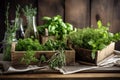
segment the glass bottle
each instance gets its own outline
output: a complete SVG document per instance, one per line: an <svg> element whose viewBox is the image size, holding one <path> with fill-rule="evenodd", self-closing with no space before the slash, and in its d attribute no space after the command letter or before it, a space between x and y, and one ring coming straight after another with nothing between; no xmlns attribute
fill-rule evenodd
<svg viewBox="0 0 120 80"><path fill-rule="evenodd" d="M20 18L20 38L24 38L25 36L23 25L23 20L24 19Z"/></svg>
<svg viewBox="0 0 120 80"><path fill-rule="evenodd" d="M27 16L27 29L25 31L25 38L33 36L35 36L33 37L38 39L38 34L36 26L36 22L35 18L36 20L35 16Z"/></svg>

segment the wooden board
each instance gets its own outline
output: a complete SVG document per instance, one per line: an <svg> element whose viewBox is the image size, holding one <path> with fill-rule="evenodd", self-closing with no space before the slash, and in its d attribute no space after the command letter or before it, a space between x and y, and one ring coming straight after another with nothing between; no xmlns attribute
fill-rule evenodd
<svg viewBox="0 0 120 80"><path fill-rule="evenodd" d="M65 75L58 73L40 73L38 74L14 74L10 75L12 74L6 75L0 75L0 79L1 77L2 79L3 80L5 79L6 80L5 78L9 79L8 78L10 79L8 80L20 80L18 79L22 80L20 79L25 80L27 79L32 80L40 80L40 78L43 80L56 80L56 77L58 79L59 77L59 80L81 80L79 79L88 80L106 80L104 79L111 80L119 80L120 78L120 73L79 73L73 74ZM108 78L110 79L107 79Z"/></svg>
<svg viewBox="0 0 120 80"><path fill-rule="evenodd" d="M64 16L64 0L38 0L38 25L43 24L43 21L41 21L42 17L45 16L54 17L52 16L61 15L63 18Z"/></svg>
<svg viewBox="0 0 120 80"><path fill-rule="evenodd" d="M41 44L45 44L48 40L55 40L55 36L45 36L39 35L39 40Z"/></svg>
<svg viewBox="0 0 120 80"><path fill-rule="evenodd" d="M90 19L90 0L65 0L65 21L70 23L73 24L74 27L78 27L81 28L89 26L90 22L89 23Z"/></svg>
<svg viewBox="0 0 120 80"><path fill-rule="evenodd" d="M91 5L91 25L94 25L92 26L97 27L96 23L98 19L99 20L102 20L103 24L105 24L106 26L107 22L111 22L110 23L112 22L113 8L113 1L115 0L92 0ZM111 28L111 27L110 26L110 28Z"/></svg>

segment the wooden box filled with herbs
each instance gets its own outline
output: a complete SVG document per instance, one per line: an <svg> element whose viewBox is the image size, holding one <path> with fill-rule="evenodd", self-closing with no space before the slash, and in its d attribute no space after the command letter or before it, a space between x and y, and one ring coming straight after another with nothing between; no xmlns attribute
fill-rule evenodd
<svg viewBox="0 0 120 80"><path fill-rule="evenodd" d="M53 41L54 40L49 40L44 44L40 44L38 40L36 39L27 38L25 39L21 39L16 43L12 43L11 56L11 61L13 66L17 66L24 65L22 66L33 64L35 64L40 66L45 65L50 65L52 67L67 65L73 65L75 62L75 52L74 50L70 50L69 47L68 49L65 43L60 41L55 40Z"/></svg>
<svg viewBox="0 0 120 80"><path fill-rule="evenodd" d="M97 23L98 28L89 27L81 29L79 29L75 32L71 33L68 37L68 43L74 50L75 48L76 54L76 61L80 62L81 63L92 65L97 65L106 58L112 55L114 51L115 47L115 41L116 43L119 39L120 41L120 33L113 33L109 32L109 26L110 26L109 22L106 26L99 20Z"/></svg>
<svg viewBox="0 0 120 80"><path fill-rule="evenodd" d="M41 66L41 65L46 64L50 65L52 67L57 67L65 65L70 65L72 62L74 65L75 59L75 51L68 48L66 42L66 37L70 32L74 32L73 27L72 25L68 23L64 23L61 16L59 15L52 17L54 18L47 17L43 17L43 19L45 22L46 23L41 26L36 27L36 21L37 8L35 8L31 5L28 5L24 7L26 8L22 8L18 5L17 9L16 14L15 22L11 26L8 19L9 15L8 16L9 5L8 5L6 13L6 21L5 21L7 28L5 35L4 42L4 50L3 49L4 56L4 60L11 60L13 66L14 65L24 65L37 64ZM21 14L19 13L23 12L27 22L27 24L25 25L23 25L23 21L24 21L20 16ZM17 31L20 30L20 35L17 34ZM43 36L42 39L39 36L39 34ZM44 35L46 37L43 39ZM54 37L51 37L52 36Z"/></svg>
<svg viewBox="0 0 120 80"><path fill-rule="evenodd" d="M38 37L33 36L33 37L30 38L26 37L23 39L19 39L15 45L13 42L12 46L11 57L12 63L13 65L24 64L28 65L29 64L34 64L36 63L40 65L45 64L51 64L49 65L53 67L56 66L61 66L67 64L65 65L70 65L75 63L75 52L74 50L70 50L67 45L67 35L70 33L75 31L72 25L68 23L64 23L61 16L59 15L57 15L52 18L48 17L43 17L43 20L45 20L45 24L41 26L38 26L37 30L39 33Z"/></svg>

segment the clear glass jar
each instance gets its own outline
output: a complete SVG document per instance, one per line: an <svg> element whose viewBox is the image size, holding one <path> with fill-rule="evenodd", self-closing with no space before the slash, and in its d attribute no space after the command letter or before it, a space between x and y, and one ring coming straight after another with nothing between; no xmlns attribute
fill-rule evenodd
<svg viewBox="0 0 120 80"><path fill-rule="evenodd" d="M32 16L27 16L27 29L25 31L25 38L27 38L33 36L35 37L33 38L38 38L38 34L36 26L36 20L35 16L30 17Z"/></svg>

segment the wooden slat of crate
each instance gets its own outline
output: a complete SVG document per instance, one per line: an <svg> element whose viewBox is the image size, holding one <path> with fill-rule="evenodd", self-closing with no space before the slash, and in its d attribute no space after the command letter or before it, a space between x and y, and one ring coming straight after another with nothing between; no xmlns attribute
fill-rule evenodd
<svg viewBox="0 0 120 80"><path fill-rule="evenodd" d="M91 65L97 65L98 64L103 60L109 56L113 54L115 46L115 43L112 43L105 48L96 52L95 55L95 59L92 59L91 54L92 56L92 51L87 49L79 48L77 48L75 49L76 53L76 60L80 62L81 63Z"/></svg>
<svg viewBox="0 0 120 80"><path fill-rule="evenodd" d="M102 50L97 52L97 56L96 63L98 63L104 59L109 56L114 52L115 44L116 43L111 43L111 44L107 46L107 47Z"/></svg>
<svg viewBox="0 0 120 80"><path fill-rule="evenodd" d="M40 36L39 40L40 38L40 43L44 44L49 40L55 40L55 36L44 36L40 35L39 38Z"/></svg>

